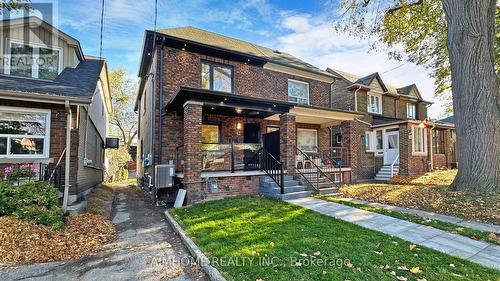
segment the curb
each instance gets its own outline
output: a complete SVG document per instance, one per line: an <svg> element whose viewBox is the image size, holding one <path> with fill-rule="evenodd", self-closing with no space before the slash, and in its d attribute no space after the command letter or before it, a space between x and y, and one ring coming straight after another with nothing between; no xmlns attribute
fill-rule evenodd
<svg viewBox="0 0 500 281"><path fill-rule="evenodd" d="M226 280L217 269L210 264L210 260L206 256L191 239L190 239L182 228L175 220L170 213L169 213L167 209L164 213L167 220L174 230L180 236L183 243L196 260L199 265L200 265L211 281L226 281Z"/></svg>

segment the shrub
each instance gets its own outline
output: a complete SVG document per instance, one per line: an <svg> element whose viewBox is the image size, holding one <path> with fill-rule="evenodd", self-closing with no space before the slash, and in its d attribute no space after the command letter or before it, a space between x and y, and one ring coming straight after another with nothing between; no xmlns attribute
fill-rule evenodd
<svg viewBox="0 0 500 281"><path fill-rule="evenodd" d="M126 168L122 168L121 173L121 180L126 180L128 179L128 175L129 173L127 169Z"/></svg>
<svg viewBox="0 0 500 281"><path fill-rule="evenodd" d="M11 215L19 218L25 220L33 221L34 223L46 225L55 228L60 228L64 220L64 215L62 211L59 207L58 190L51 185L43 182L31 183L19 186L15 186L5 180L0 183L0 216L7 216Z"/></svg>
<svg viewBox="0 0 500 281"><path fill-rule="evenodd" d="M38 172L37 168L30 164L21 164L19 165L15 165L4 168L4 173L6 177L6 179L10 182L14 182L19 178L27 177L31 178L35 177Z"/></svg>

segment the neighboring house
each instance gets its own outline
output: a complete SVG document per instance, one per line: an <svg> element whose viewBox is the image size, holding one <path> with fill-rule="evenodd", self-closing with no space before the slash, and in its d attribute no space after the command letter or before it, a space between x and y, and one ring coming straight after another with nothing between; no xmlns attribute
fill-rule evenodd
<svg viewBox="0 0 500 281"><path fill-rule="evenodd" d="M341 71L328 68L328 72L341 77L332 84L332 106L336 108L359 111L368 114L357 121L350 122L350 130L346 132L345 125L332 127L332 131L343 139L342 145L351 152L351 164L353 171L353 179L360 180L376 179L387 180L394 174L410 175L421 174L431 170L435 161L434 167L452 167L453 160L449 149L448 151L450 135L444 131L446 126L428 122L427 109L432 103L424 100L415 84L399 88L385 83L377 72L363 77Z"/></svg>
<svg viewBox="0 0 500 281"><path fill-rule="evenodd" d="M192 27L183 27L151 31L146 31L139 73L140 85L135 108L138 112L139 122L137 171L142 185L162 200L172 202L178 188L187 189L187 203L233 195L264 193L286 198L306 197L312 192L335 193L341 183L373 178L383 166L395 164L394 171L409 174L423 173L429 169L428 129L422 127L430 103L422 99L415 84L398 89L384 83L377 73L362 78L330 69L323 71L289 54ZM169 174L174 176L174 188L168 185ZM170 164L176 167L170 172L165 164Z"/></svg>
<svg viewBox="0 0 500 281"><path fill-rule="evenodd" d="M457 144L455 126L454 116L452 115L434 122L433 137L433 164L435 168L458 168L457 153Z"/></svg>
<svg viewBox="0 0 500 281"><path fill-rule="evenodd" d="M176 164L175 177L187 191L187 203L231 195L259 193L259 180L267 182L273 179L281 189L296 196L307 194L302 185L290 177L309 177L309 182L329 193L336 189L339 181L349 181L350 170L348 161L340 148L331 151L330 126L365 115L350 111L331 108L331 84L338 76L321 70L288 54L192 27L146 31L139 74L141 79L136 105L139 118L138 157L138 174L146 188L162 187L164 178L155 177L155 166L171 162ZM164 200L171 201L176 189L165 189L170 196Z"/></svg>
<svg viewBox="0 0 500 281"><path fill-rule="evenodd" d="M105 166L105 141L108 128L108 116L112 111L106 61L101 59L85 55L77 40L36 17L28 17L1 21L0 47L2 60L0 67L0 166L4 167L16 163L33 163L40 171L37 179L53 181L63 191L65 186L69 189L68 204L79 200L96 185L102 182ZM0 172L3 176L3 167Z"/></svg>

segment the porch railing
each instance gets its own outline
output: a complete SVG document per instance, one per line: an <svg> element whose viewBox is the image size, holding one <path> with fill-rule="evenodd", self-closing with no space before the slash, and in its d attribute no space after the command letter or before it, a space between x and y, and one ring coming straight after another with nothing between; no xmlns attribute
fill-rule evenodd
<svg viewBox="0 0 500 281"><path fill-rule="evenodd" d="M262 146L254 155L253 157L249 159L245 165L254 170L260 170L265 171L268 176L279 186L281 195L285 193L284 186L284 167L283 162L277 159Z"/></svg>
<svg viewBox="0 0 500 281"><path fill-rule="evenodd" d="M297 158L301 158L301 162L305 164L302 167L298 166L295 171L312 187L318 192L322 182L325 183L329 186L340 188L339 184L333 179L327 173L323 171L322 167L324 159L319 157L315 157L310 154L303 151L300 148L296 147L296 152ZM338 172L333 170L327 172L331 174L337 173L341 173L341 167L336 167L332 166L329 168L338 168ZM314 155L319 156L319 153L315 153ZM339 177L342 178L342 176Z"/></svg>

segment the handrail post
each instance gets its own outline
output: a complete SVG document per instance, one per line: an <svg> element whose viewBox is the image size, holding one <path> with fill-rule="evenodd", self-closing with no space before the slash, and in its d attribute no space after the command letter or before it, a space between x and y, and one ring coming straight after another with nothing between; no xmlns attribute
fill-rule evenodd
<svg viewBox="0 0 500 281"><path fill-rule="evenodd" d="M234 157L235 156L234 153L235 153L234 148L234 140L231 140L231 173L234 173L235 172Z"/></svg>
<svg viewBox="0 0 500 281"><path fill-rule="evenodd" d="M285 194L284 185L284 165L283 161L280 161L280 171L281 169L280 178L280 186L281 194Z"/></svg>

